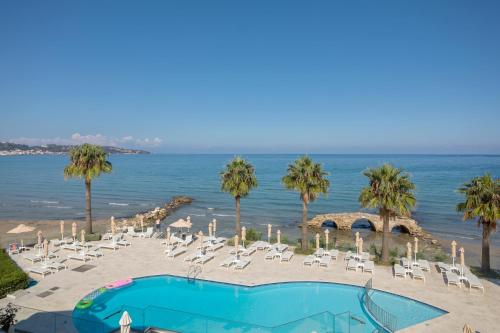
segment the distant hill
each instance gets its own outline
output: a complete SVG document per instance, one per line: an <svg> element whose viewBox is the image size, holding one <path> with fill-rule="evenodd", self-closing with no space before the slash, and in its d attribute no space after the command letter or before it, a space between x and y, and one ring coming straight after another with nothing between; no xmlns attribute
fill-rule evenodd
<svg viewBox="0 0 500 333"><path fill-rule="evenodd" d="M67 154L73 146L71 145L62 145L52 144L36 146L31 146L23 144L12 143L8 142L0 142L0 155L32 155L55 154ZM103 148L107 153L112 154L150 154L150 152L143 150L132 149L110 146L103 146Z"/></svg>

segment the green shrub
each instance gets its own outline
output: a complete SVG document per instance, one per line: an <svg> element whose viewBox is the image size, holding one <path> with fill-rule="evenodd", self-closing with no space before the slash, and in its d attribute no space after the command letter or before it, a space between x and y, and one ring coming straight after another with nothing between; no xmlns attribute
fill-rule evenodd
<svg viewBox="0 0 500 333"><path fill-rule="evenodd" d="M435 253L434 257L434 261L439 262L444 262L448 261L448 256L441 250L436 253Z"/></svg>
<svg viewBox="0 0 500 333"><path fill-rule="evenodd" d="M296 246L298 247L295 247L294 252L295 254L310 255L314 253L315 251L315 247L310 247L306 250L304 252L300 246Z"/></svg>
<svg viewBox="0 0 500 333"><path fill-rule="evenodd" d="M344 252L351 251L356 251L356 248L354 244L353 243L345 242L341 242L338 246L338 248L339 250Z"/></svg>
<svg viewBox="0 0 500 333"><path fill-rule="evenodd" d="M250 228L246 230L246 239L249 241L257 241L262 239L262 233L255 230L256 229Z"/></svg>
<svg viewBox="0 0 500 333"><path fill-rule="evenodd" d="M8 303L6 307L1 309L0 310L0 329L6 332L8 332L10 327L12 327L17 322L15 318L19 308L12 304L13 303Z"/></svg>
<svg viewBox="0 0 500 333"><path fill-rule="evenodd" d="M15 262L6 254L4 250L0 250L0 298L4 298L7 294L16 290L23 289L27 288L29 283L29 278L27 274L21 269L17 266Z"/></svg>
<svg viewBox="0 0 500 333"><path fill-rule="evenodd" d="M96 233L89 234L85 234L85 241L97 241L101 240L101 234L96 232Z"/></svg>

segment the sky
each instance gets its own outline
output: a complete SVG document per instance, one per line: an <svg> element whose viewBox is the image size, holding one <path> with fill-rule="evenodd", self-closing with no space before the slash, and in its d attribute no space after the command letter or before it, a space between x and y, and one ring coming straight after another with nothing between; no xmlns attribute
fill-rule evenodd
<svg viewBox="0 0 500 333"><path fill-rule="evenodd" d="M170 153L500 153L500 1L217 1L0 1L0 140L32 144L56 143L77 144L84 142L115 145Z"/></svg>

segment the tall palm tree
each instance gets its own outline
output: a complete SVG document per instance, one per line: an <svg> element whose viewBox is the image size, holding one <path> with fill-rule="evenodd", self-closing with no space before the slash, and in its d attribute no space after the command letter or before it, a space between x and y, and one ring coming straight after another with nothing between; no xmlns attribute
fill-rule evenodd
<svg viewBox="0 0 500 333"><path fill-rule="evenodd" d="M390 218L394 218L397 216L411 216L411 210L415 207L416 201L414 194L415 185L411 182L409 174L400 169L389 164L385 164L378 168L370 168L363 173L369 179L369 185L362 189L358 200L363 208L377 208L380 216L383 221L382 256L380 260L384 263L388 263L389 259L389 239L390 235L389 222Z"/></svg>
<svg viewBox="0 0 500 333"><path fill-rule="evenodd" d="M464 184L458 191L465 195L465 201L458 204L456 209L460 212L463 212L463 220L477 219L478 227L482 226L482 253L481 270L484 272L490 272L490 244L489 240L491 232L495 230L497 222L500 218L500 179L493 179L489 173L482 176L473 178L470 182Z"/></svg>
<svg viewBox="0 0 500 333"><path fill-rule="evenodd" d="M86 193L86 225L85 229L87 234L92 234L91 196L91 181L102 173L110 173L112 170L112 165L107 159L107 154L102 147L90 144L84 144L82 145L73 147L69 153L70 160L69 164L65 167L64 172L65 179L71 178L73 177L84 178Z"/></svg>
<svg viewBox="0 0 500 333"><path fill-rule="evenodd" d="M255 175L255 170L252 164L238 156L227 164L225 170L221 171L220 175L221 179L221 191L230 193L235 198L236 208L236 234L241 237L240 207L240 199L247 196L253 188L257 187L258 184Z"/></svg>
<svg viewBox="0 0 500 333"><path fill-rule="evenodd" d="M321 164L315 163L309 156L302 156L293 163L288 166L287 173L282 179L282 182L287 189L296 191L300 193L300 198L302 201L302 222L301 229L302 231L301 246L303 250L308 250L308 228L307 221L308 207L309 203L317 199L320 194L327 194L330 184L329 180L326 178L329 174L323 170Z"/></svg>

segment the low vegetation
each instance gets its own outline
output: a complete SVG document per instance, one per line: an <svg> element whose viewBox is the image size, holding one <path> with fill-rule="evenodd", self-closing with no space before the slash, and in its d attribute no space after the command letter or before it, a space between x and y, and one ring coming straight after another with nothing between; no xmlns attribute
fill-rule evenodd
<svg viewBox="0 0 500 333"><path fill-rule="evenodd" d="M21 269L17 266L15 262L6 254L4 250L0 250L0 298L4 298L7 294L16 290L23 289L27 288L29 283L29 278L27 274Z"/></svg>
<svg viewBox="0 0 500 333"><path fill-rule="evenodd" d="M15 318L18 311L18 308L11 303L8 303L6 307L1 309L0 310L0 330L7 332L9 331L10 327L11 327L17 323L15 322L17 322Z"/></svg>

